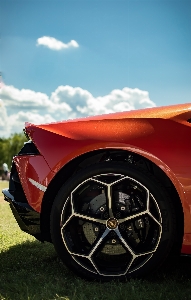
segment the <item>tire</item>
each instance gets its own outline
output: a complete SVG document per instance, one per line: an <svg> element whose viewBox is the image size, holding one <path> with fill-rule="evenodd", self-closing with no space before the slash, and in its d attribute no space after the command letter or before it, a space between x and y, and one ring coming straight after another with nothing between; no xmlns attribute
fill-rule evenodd
<svg viewBox="0 0 191 300"><path fill-rule="evenodd" d="M125 163L107 162L93 165L82 170L71 177L60 189L53 203L50 220L51 234L52 240L56 250L62 261L73 271L80 276L89 280L107 281L113 279L123 280L127 278L139 278L143 277L157 268L165 259L173 246L176 227L175 209L171 200L163 186L151 175L133 165Z"/></svg>

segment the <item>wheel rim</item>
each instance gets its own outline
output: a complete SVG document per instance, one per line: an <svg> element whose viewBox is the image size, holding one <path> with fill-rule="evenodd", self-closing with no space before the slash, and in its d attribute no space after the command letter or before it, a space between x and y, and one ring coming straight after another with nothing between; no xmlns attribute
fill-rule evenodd
<svg viewBox="0 0 191 300"><path fill-rule="evenodd" d="M147 188L141 183L131 177L120 174L102 174L89 178L78 185L71 193L67 199L61 213L61 234L64 245L68 252L77 263L83 268L93 273L105 276L121 276L133 272L141 267L149 261L159 246L162 232L162 219L159 207L156 200Z"/></svg>

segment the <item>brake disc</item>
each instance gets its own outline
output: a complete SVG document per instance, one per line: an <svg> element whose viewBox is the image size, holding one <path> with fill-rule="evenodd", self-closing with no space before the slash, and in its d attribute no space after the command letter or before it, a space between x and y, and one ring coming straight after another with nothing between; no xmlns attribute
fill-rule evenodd
<svg viewBox="0 0 191 300"><path fill-rule="evenodd" d="M117 239L115 238L110 238L106 243L103 248L101 252L106 254L113 255L117 255L121 254L126 253L125 249L119 243ZM83 231L86 238L88 242L92 245L95 241L100 232L100 228L99 226L89 222L85 222L83 225ZM91 211L95 214L97 214L101 212L104 213L106 209L106 198L104 193L102 193L91 200L89 204Z"/></svg>

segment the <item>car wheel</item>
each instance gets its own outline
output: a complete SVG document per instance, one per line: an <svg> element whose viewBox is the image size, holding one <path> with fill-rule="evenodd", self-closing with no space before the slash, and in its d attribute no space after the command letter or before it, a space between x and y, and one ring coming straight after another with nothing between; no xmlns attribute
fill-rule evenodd
<svg viewBox="0 0 191 300"><path fill-rule="evenodd" d="M174 235L176 227L175 211L171 200L163 186L151 175L133 165L125 163L105 162L100 164L96 164L82 170L71 177L61 188L58 193L52 206L51 219L51 237L56 250L62 260L69 268L82 277L91 280L98 280L107 281L113 279L120 279L142 277L153 270L161 264L170 252L174 241Z"/></svg>

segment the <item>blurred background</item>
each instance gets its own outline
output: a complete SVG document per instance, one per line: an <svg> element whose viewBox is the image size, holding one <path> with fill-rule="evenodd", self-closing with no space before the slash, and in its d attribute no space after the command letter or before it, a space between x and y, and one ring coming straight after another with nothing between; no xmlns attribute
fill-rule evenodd
<svg viewBox="0 0 191 300"><path fill-rule="evenodd" d="M179 0L133 0L47 0L0 0L0 69L1 73L0 88L0 137L5 140L13 134L22 132L25 121L37 124L112 112L143 108L164 105L191 102L191 1Z"/></svg>

